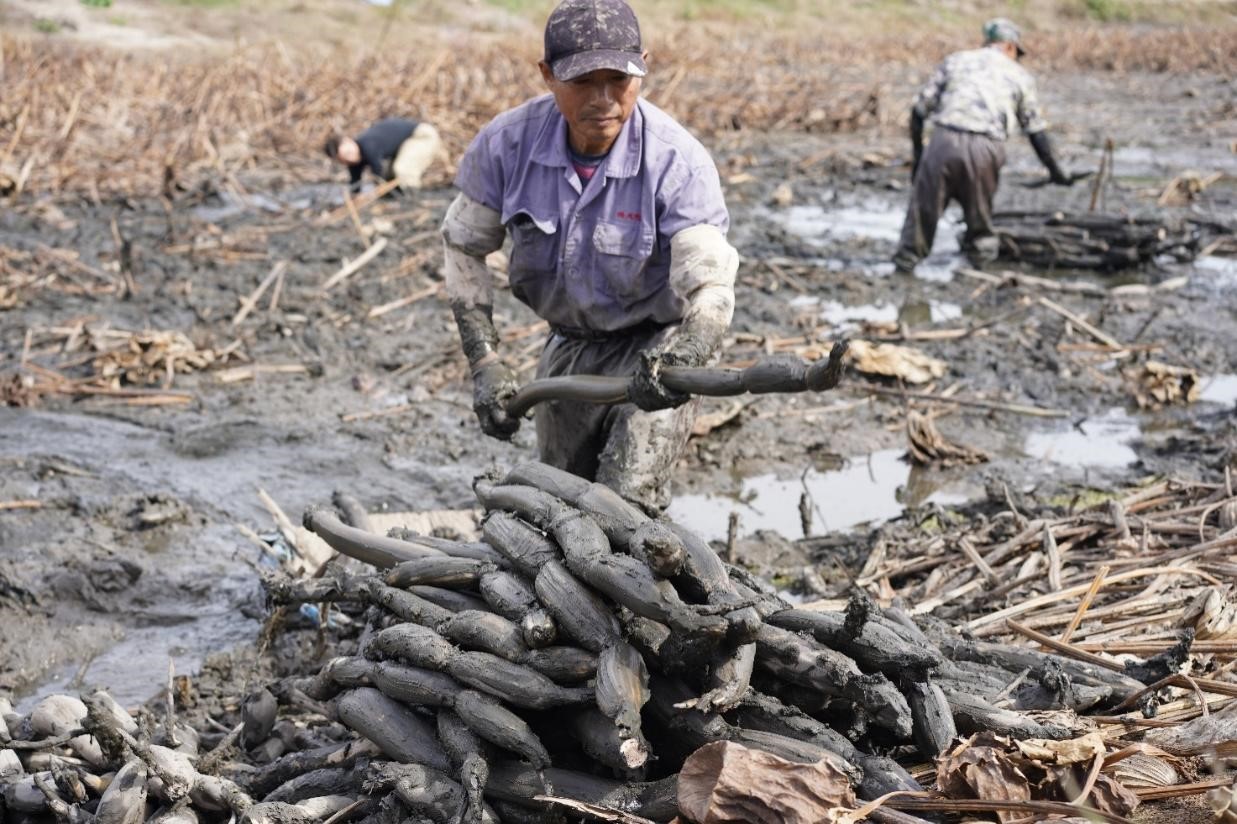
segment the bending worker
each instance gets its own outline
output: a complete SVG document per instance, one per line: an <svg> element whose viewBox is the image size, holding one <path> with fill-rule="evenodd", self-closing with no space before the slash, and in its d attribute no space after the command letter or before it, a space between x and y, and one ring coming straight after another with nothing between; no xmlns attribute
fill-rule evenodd
<svg viewBox="0 0 1237 824"><path fill-rule="evenodd" d="M1074 180L1061 169L1054 156L1040 109L1032 76L1017 62L1024 54L1019 29L1009 20L996 19L984 24L984 47L955 53L938 66L928 84L920 91L912 109L910 130L914 153L912 194L894 261L897 272L908 274L931 250L938 221L950 200L957 200L962 207L966 226L962 247L976 266L996 259L999 246L991 224L992 206L1005 156L1003 145L1015 123L1020 125L1054 184L1070 185ZM934 130L926 153L923 148L924 120L931 118Z"/></svg>
<svg viewBox="0 0 1237 824"><path fill-rule="evenodd" d="M401 189L420 189L424 172L443 151L440 136L432 124L401 118L389 118L378 121L355 138L333 134L324 144L324 152L332 160L349 168L350 184L354 191L359 189L364 171L368 168L377 176L385 181L398 180Z"/></svg>
<svg viewBox="0 0 1237 824"><path fill-rule="evenodd" d="M658 374L665 365L703 366L717 350L733 316L737 252L725 241L729 220L716 167L704 147L667 114L638 96L647 70L637 17L623 0L563 0L547 19L541 74L549 93L497 116L474 139L460 163L456 184L460 191L444 219L446 288L473 377L474 408L485 434L509 440L521 423L506 414L504 404L517 388L515 372L504 359L492 317L492 277L483 260L512 236L508 277L512 293L551 326L537 369L537 377L584 374L636 377L629 403L613 406L568 402L546 402L536 408L535 419L541 461L604 484L652 512L668 504L667 476L686 443L698 405L661 385Z"/></svg>

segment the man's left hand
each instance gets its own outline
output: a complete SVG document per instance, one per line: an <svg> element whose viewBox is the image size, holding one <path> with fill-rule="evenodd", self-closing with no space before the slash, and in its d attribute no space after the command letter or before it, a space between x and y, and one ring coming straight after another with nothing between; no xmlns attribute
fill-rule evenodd
<svg viewBox="0 0 1237 824"><path fill-rule="evenodd" d="M675 362L670 352L647 351L640 354L640 364L628 386L628 399L640 409L649 412L681 406L690 399L689 395L676 392L664 386L659 378L662 367L681 365Z"/></svg>
<svg viewBox="0 0 1237 824"><path fill-rule="evenodd" d="M628 400L644 411L654 411L681 406L689 400L691 396L665 387L661 381L661 371L666 367L696 367L704 365L710 354L706 347L692 335L680 332L659 346L640 354L640 364L628 386Z"/></svg>

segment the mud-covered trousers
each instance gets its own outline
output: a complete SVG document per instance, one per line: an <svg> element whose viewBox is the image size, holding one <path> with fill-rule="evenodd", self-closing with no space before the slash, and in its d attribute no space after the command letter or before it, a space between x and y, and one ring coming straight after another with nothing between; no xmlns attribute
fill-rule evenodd
<svg viewBox="0 0 1237 824"><path fill-rule="evenodd" d="M654 515L670 504L669 475L686 445L700 403L695 399L677 408L646 413L629 403L610 405L561 401L542 402L534 412L541 461L610 487L630 501ZM582 339L565 330L552 331L539 360L536 378L584 374L628 377L637 369L640 352L658 345L675 327L652 327L600 339Z"/></svg>
<svg viewBox="0 0 1237 824"><path fill-rule="evenodd" d="M992 206L1005 156L1003 143L988 136L937 126L915 174L911 197L894 261L900 268L911 269L931 252L938 221L952 199L962 206L966 227L961 246L974 263L990 262L997 257L998 243L991 226Z"/></svg>

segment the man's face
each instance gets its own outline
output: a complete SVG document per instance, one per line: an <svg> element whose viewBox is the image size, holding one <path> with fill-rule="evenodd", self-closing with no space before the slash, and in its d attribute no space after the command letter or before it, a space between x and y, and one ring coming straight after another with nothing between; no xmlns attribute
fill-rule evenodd
<svg viewBox="0 0 1237 824"><path fill-rule="evenodd" d="M548 64L542 61L540 67L546 86L553 93L558 108L569 125L569 138L575 150L587 154L602 154L610 149L634 109L641 87L641 78L612 70L597 70L567 81L560 81L555 78Z"/></svg>
<svg viewBox="0 0 1237 824"><path fill-rule="evenodd" d="M346 165L354 165L361 162L362 158L360 148L356 141L351 138L341 138L337 156L340 162Z"/></svg>

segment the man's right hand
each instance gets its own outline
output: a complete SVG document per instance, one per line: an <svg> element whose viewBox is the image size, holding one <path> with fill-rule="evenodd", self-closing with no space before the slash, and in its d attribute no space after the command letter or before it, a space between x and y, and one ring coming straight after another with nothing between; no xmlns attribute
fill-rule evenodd
<svg viewBox="0 0 1237 824"><path fill-rule="evenodd" d="M502 361L496 359L472 370L474 400L473 407L483 432L487 435L502 440L510 440L519 428L521 420L506 415L506 402L519 389L515 372Z"/></svg>

